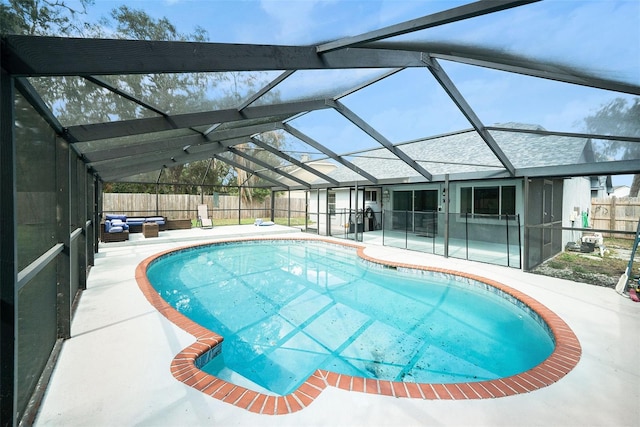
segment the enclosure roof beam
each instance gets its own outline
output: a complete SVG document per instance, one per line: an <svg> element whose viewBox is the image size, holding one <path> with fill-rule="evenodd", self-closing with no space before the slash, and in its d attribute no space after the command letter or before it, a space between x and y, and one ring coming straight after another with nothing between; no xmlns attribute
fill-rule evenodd
<svg viewBox="0 0 640 427"><path fill-rule="evenodd" d="M366 48L397 51L401 50L423 52L431 57L464 64L524 75L567 83L631 94L640 95L640 87L637 85L599 77L582 68L569 66L565 64L524 57L498 50L477 46L473 46L456 43L432 42L392 42L376 42L367 44Z"/></svg>
<svg viewBox="0 0 640 427"><path fill-rule="evenodd" d="M443 88L477 132L497 158L502 164L512 177L515 173L515 168L489 132L488 132L479 118L451 80L441 67L436 59L425 56L425 63L427 63L429 71Z"/></svg>
<svg viewBox="0 0 640 427"><path fill-rule="evenodd" d="M135 175L156 171L163 168L162 164L159 166L155 163L152 165L142 165L134 169L126 167L120 168L110 168L106 171L101 173L97 172L100 178L104 182L117 181L123 178L128 177Z"/></svg>
<svg viewBox="0 0 640 427"><path fill-rule="evenodd" d="M2 40L3 45L1 50L3 67L13 76L72 76L134 74L216 72L368 68L423 67L418 53L405 51L382 51L374 49L358 48L327 53L319 56L315 46L296 46L166 41L75 38L21 35L3 35Z"/></svg>
<svg viewBox="0 0 640 427"><path fill-rule="evenodd" d="M406 34L425 29L492 13L522 5L536 2L541 0L494 0L492 1L479 1L450 9L376 30L355 36L343 38L338 40L318 45L316 49L318 53L327 53L336 50L359 45L365 43L397 36Z"/></svg>
<svg viewBox="0 0 640 427"><path fill-rule="evenodd" d="M102 87L114 93L119 96L124 98L136 104L161 116L167 117L169 115L158 108L151 105L128 93L121 90L102 79L98 77L92 76L82 76L87 80L98 86Z"/></svg>
<svg viewBox="0 0 640 427"><path fill-rule="evenodd" d="M179 159L185 159L184 164L201 158L195 158L203 153L218 152L224 152L226 149L226 145L218 141L195 145L193 145L186 150L182 147L169 148L161 150L150 150L142 154L116 157L91 161L87 164L97 170L102 170L107 166L127 165L134 168L137 164L143 164L155 160L161 164L171 159L174 163ZM245 138L240 140L235 140L235 143L245 142ZM229 144L234 143L234 140L228 140Z"/></svg>
<svg viewBox="0 0 640 427"><path fill-rule="evenodd" d="M163 159L161 160L154 159L144 162L140 162L133 166L123 165L112 165L101 170L97 168L93 168L102 180L106 182L120 179L124 177L155 171L165 168L171 168L185 163L187 162L178 160L174 162L169 159ZM200 158L200 160L208 159L211 155Z"/></svg>
<svg viewBox="0 0 640 427"><path fill-rule="evenodd" d="M515 177L522 178L559 178L585 176L583 177L614 174L633 174L640 173L640 162L636 159L632 160L624 160L563 165L522 168L516 169ZM482 180L504 178L510 177L507 171L488 171L466 172L449 174L449 181L461 181ZM434 182L442 182L446 179L444 174L434 174Z"/></svg>
<svg viewBox="0 0 640 427"><path fill-rule="evenodd" d="M520 168L516 170L516 178L558 178L576 176L590 176L614 174L633 174L640 173L640 168L638 159L630 160L614 161L540 167ZM497 171L487 171L465 172L449 174L450 182L459 181L488 180L512 177L504 170ZM397 178L381 179L375 185L383 185L417 183L426 182L420 177L415 177L408 180L402 176ZM132 168L124 168L115 175L111 170L102 179L106 181L132 176ZM159 169L163 167L156 162L152 167L143 169L136 169L136 173L141 173ZM335 187L336 185L329 183L315 183L310 188L322 188ZM444 182L446 177L444 174L434 174L431 182ZM339 182L339 186L353 186L356 181ZM358 186L362 185L362 181L358 181Z"/></svg>
<svg viewBox="0 0 640 427"><path fill-rule="evenodd" d="M538 60L534 61L506 55L500 52L495 52L489 55L482 55L482 49L475 49L475 51L464 55L458 53L446 54L429 51L429 56L460 63L525 75L584 86L636 95L640 95L640 87L636 85L605 79L591 75L579 69L566 66L550 64Z"/></svg>
<svg viewBox="0 0 640 427"><path fill-rule="evenodd" d="M518 177L535 177L539 176L544 177L562 177L585 176L624 174L636 174L640 173L640 160L635 159L631 160L621 160L601 162L581 163L553 166L540 167L518 168L516 171Z"/></svg>
<svg viewBox="0 0 640 427"><path fill-rule="evenodd" d="M397 68L389 71L379 76L377 76L359 85L353 87L341 93L333 98L334 100L340 99L358 91L367 87L375 83L393 75L405 69L406 68Z"/></svg>
<svg viewBox="0 0 640 427"><path fill-rule="evenodd" d="M280 157L298 167L305 170L326 181L334 185L338 185L340 183L338 181L319 171L296 159L255 137L252 137L251 140L255 145L261 148L270 152L275 155Z"/></svg>
<svg viewBox="0 0 640 427"><path fill-rule="evenodd" d="M168 139L151 141L132 145L118 146L110 147L107 142L101 146L111 148L103 148L92 150L82 150L82 153L89 163L93 163L139 156L144 157L151 154L155 154L182 149L194 147L212 142L201 135L195 133L192 135L182 136Z"/></svg>
<svg viewBox="0 0 640 427"><path fill-rule="evenodd" d="M582 176L587 177L614 174L633 174L640 173L640 162L636 159L630 160L599 162L577 164L521 168L516 169L515 177L520 178L562 178ZM450 182L459 181L465 181L501 179L511 177L509 173L505 170L499 170L497 171L481 171L452 173L448 175ZM399 178L385 179L379 180L379 184L412 183L418 183L425 182L418 177L411 178L409 181L400 177ZM432 182L445 182L447 175L443 174L434 174ZM344 181L341 185L345 185Z"/></svg>
<svg viewBox="0 0 640 427"><path fill-rule="evenodd" d="M270 91L287 78L293 74L297 70L288 70L280 74L277 78L276 78L263 87L257 92L241 103L237 108L239 113L258 99Z"/></svg>
<svg viewBox="0 0 640 427"><path fill-rule="evenodd" d="M268 181L275 185L279 187L283 187L288 190L290 187L283 184L283 183L276 180L259 172L255 171L250 168L232 160L221 156L217 154L214 154L213 157L223 162L228 164L233 167L244 170L249 173L253 174L259 177L264 180Z"/></svg>
<svg viewBox="0 0 640 427"><path fill-rule="evenodd" d="M302 112L330 108L326 104L324 99L310 100L259 106L247 107L240 113L236 108L203 112L174 115L167 117L160 117L126 120L113 122L71 126L66 129L77 141L87 141L114 138L135 135L200 126L207 126L213 123L235 122L250 119L260 119L292 115Z"/></svg>
<svg viewBox="0 0 640 427"><path fill-rule="evenodd" d="M625 136L619 135L609 135L585 133L551 131L539 129L528 129L508 128L496 126L486 126L485 128L490 131L496 131L522 133L535 134L547 136L555 136L570 137L590 139L596 139L617 141L632 142L640 143L640 137Z"/></svg>
<svg viewBox="0 0 640 427"><path fill-rule="evenodd" d="M65 130L53 113L48 107L37 91L26 78L15 78L15 85L24 98L28 101L38 113L52 128L58 135L62 136L65 134Z"/></svg>
<svg viewBox="0 0 640 427"><path fill-rule="evenodd" d="M257 158L246 153L241 150L231 147L226 150L251 162L291 180L296 182L308 188L311 187L309 183L292 175L273 166Z"/></svg>
<svg viewBox="0 0 640 427"><path fill-rule="evenodd" d="M86 158L91 162L120 158L124 157L169 150L181 149L188 152L198 146L246 136L247 137L257 133L275 130L282 128L276 123L266 123L258 125L247 126L223 130L217 130L212 132L205 136L199 133L191 135L166 139L160 139L142 143L120 147L101 149L90 151L82 151Z"/></svg>
<svg viewBox="0 0 640 427"><path fill-rule="evenodd" d="M26 78L15 78L15 86L25 99L34 109L49 125L55 133L69 143L76 142L74 138L69 134L46 104L37 91ZM83 158L82 153L77 150L73 144L69 144L71 149L79 158Z"/></svg>
<svg viewBox="0 0 640 427"><path fill-rule="evenodd" d="M181 149L171 150L159 152L151 152L143 156L131 156L90 163L87 164L98 172L102 178L112 169L123 170L127 175L131 175L133 170L135 174L149 171L147 170L159 169L164 166L170 167L191 162L210 158L212 154L222 153L226 150L228 146L246 142L246 138L239 138L234 140L230 140L223 142L214 142L190 148L187 153ZM139 170L142 168L148 168L145 170Z"/></svg>
<svg viewBox="0 0 640 427"><path fill-rule="evenodd" d="M400 159L421 175L428 180L432 179L431 173L426 170L413 159L399 148L395 146L386 138L356 114L343 104L336 100L332 102L335 110L383 146L394 155Z"/></svg>
<svg viewBox="0 0 640 427"><path fill-rule="evenodd" d="M284 123L283 127L288 133L321 152L325 154L339 163L365 178L375 185L378 181L376 178L340 156L331 150L302 132L288 124Z"/></svg>

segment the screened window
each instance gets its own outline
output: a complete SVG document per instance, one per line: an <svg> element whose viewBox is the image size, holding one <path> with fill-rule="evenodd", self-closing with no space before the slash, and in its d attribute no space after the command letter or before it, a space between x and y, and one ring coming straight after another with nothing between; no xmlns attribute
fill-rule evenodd
<svg viewBox="0 0 640 427"><path fill-rule="evenodd" d="M335 192L329 192L328 195L328 210L330 215L335 215L336 207L336 196Z"/></svg>
<svg viewBox="0 0 640 427"><path fill-rule="evenodd" d="M412 210L412 191L394 191L393 196L393 210L398 211L408 211Z"/></svg>
<svg viewBox="0 0 640 427"><path fill-rule="evenodd" d="M420 212L430 212L438 210L438 190L417 190L414 194L414 210Z"/></svg>
<svg viewBox="0 0 640 427"><path fill-rule="evenodd" d="M377 200L377 192L373 190L366 190L365 193L365 201L372 202L376 202Z"/></svg>
<svg viewBox="0 0 640 427"><path fill-rule="evenodd" d="M481 214L494 215L499 214L499 187L483 187L479 188L475 188L473 193L474 201L473 205L475 214Z"/></svg>
<svg viewBox="0 0 640 427"><path fill-rule="evenodd" d="M460 213L470 214L474 212L472 212L472 187L462 187L460 193L461 200L460 203Z"/></svg>
<svg viewBox="0 0 640 427"><path fill-rule="evenodd" d="M495 186L491 187L462 187L460 191L460 212L463 213L485 215L513 215L516 213L515 196L515 186Z"/></svg>
<svg viewBox="0 0 640 427"><path fill-rule="evenodd" d="M506 215L516 215L515 190L515 186L503 186L501 189L502 193L501 194L501 214Z"/></svg>

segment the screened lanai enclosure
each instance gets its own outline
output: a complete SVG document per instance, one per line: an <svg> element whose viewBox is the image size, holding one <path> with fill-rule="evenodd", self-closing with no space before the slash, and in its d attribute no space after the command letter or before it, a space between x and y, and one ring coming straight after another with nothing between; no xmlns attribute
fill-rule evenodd
<svg viewBox="0 0 640 427"><path fill-rule="evenodd" d="M610 176L640 174L640 39L637 25L626 27L616 21L621 14L640 16L636 2L515 1L425 2L423 15L379 26L364 22L340 33L326 14L312 17L324 33L304 36L300 41L251 43L110 37L27 35L2 29L0 97L0 203L2 327L2 425L31 420L63 340L69 337L74 303L84 286L101 244L100 235L107 213L195 220L197 204L205 204L213 219L225 217L241 223L260 217L313 233L498 264L528 270L561 251L572 232L588 227L589 199ZM117 211L105 202L121 189L137 185L152 199L152 207ZM585 20L587 8L612 7L611 14L599 14L597 27ZM176 208L165 195L196 198L188 207Z"/></svg>

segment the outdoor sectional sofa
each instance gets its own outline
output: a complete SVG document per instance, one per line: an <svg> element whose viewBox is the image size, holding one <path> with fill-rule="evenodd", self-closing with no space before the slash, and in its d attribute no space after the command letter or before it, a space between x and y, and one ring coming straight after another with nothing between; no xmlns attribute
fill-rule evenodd
<svg viewBox="0 0 640 427"><path fill-rule="evenodd" d="M125 218L126 224L128 225L130 233L138 233L143 231L143 227L144 223L148 223L152 222L157 224L160 228L160 230L163 230L167 220L163 217L157 216L151 217L139 217Z"/></svg>
<svg viewBox="0 0 640 427"><path fill-rule="evenodd" d="M129 233L139 233L143 232L143 225L146 223L154 223L158 225L160 230L164 230L166 223L166 218L160 216L146 217L132 217L130 218L125 215L115 214L106 214L104 222L100 229L100 240L105 243L108 242L125 241L129 239Z"/></svg>

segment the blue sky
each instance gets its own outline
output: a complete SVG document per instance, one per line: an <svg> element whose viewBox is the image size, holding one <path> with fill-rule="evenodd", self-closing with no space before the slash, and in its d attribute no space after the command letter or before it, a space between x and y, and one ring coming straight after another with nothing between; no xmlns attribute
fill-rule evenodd
<svg viewBox="0 0 640 427"><path fill-rule="evenodd" d="M211 41L220 42L287 44L310 44L363 32L417 17L465 3L461 1L414 1L346 0L321 1L311 0L161 0L133 0L129 1L111 0L95 0L95 5L90 7L91 14L104 15L114 7L125 4L133 8L142 9L154 17L167 17L183 32L190 32L196 24L208 30Z"/></svg>
<svg viewBox="0 0 640 427"><path fill-rule="evenodd" d="M423 31L405 38L414 41L442 41L485 46L535 58L570 64L597 75L640 85L640 0L546 0L488 16ZM312 44L358 34L468 3L461 1L372 0L296 0L230 0L96 0L89 8L89 19L96 21L121 4L144 11L156 18L167 17L182 33L189 33L197 26L205 28L212 42L284 44ZM552 131L581 131L581 120L620 94L451 63L443 63L445 70L485 124L512 122L536 123ZM414 70L410 80L416 82L408 89L405 78L368 90L367 96L384 100L385 110L369 108L363 97L356 95L344 99L344 103L394 142L415 138L417 131L431 135L469 127L465 119L447 103L446 96L425 71L422 75ZM299 87L312 82L319 92L346 78L334 73L309 73L288 84L292 93L300 93ZM330 126L334 141L336 134L354 141L350 149L366 148L370 142L360 142L354 131L347 128L336 129L337 123ZM323 143L329 138L326 129L315 125L316 137ZM286 93L286 86L282 86L283 97L293 96Z"/></svg>
<svg viewBox="0 0 640 427"><path fill-rule="evenodd" d="M357 34L465 4L466 1L400 0L165 0L97 0L89 9L92 18L108 14L111 9L122 4L145 11L156 18L167 17L183 32L189 32L197 25L206 28L213 42L289 44L311 44ZM592 64L594 69L607 69L597 63L603 59L615 60L626 73L635 73L636 84L640 79L640 3L636 0L547 0L469 21L429 30L428 37L474 43L479 42L505 46L514 51L560 60L570 58Z"/></svg>

